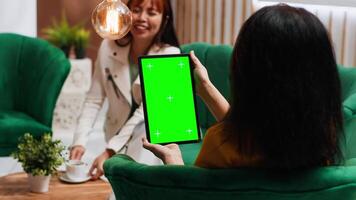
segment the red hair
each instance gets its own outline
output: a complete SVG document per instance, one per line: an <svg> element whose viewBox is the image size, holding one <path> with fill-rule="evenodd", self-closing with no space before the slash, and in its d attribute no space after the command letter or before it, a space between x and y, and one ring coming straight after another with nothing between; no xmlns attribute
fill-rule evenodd
<svg viewBox="0 0 356 200"><path fill-rule="evenodd" d="M167 0L135 0L131 0L128 2L128 6L131 10L132 7L138 6L142 4L149 3L149 1L153 5L151 6L155 5L158 11L159 12L164 14L162 15L166 15L167 11L168 13L169 6L167 2Z"/></svg>

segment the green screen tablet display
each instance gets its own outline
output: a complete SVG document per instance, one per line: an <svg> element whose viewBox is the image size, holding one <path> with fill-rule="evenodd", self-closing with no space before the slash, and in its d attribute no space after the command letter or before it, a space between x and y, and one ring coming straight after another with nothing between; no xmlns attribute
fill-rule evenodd
<svg viewBox="0 0 356 200"><path fill-rule="evenodd" d="M194 84L192 78L192 73L189 55L182 55L148 56L140 57L140 73L144 107L147 137L150 142L155 144L176 143L182 143L195 142L199 141L200 137L195 106Z"/></svg>

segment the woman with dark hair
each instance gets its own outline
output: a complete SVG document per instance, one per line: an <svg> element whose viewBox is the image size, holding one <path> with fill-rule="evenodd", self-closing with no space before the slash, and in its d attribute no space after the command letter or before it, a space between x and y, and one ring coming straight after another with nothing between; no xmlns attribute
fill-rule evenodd
<svg viewBox="0 0 356 200"><path fill-rule="evenodd" d="M191 56L195 64L195 74L198 79L197 91L219 122L209 129L204 139L202 148L195 164L200 167L213 168L258 167L288 170L307 168L337 164L342 158L340 153L339 140L343 122L341 107L340 83L333 49L326 30L316 16L301 8L296 8L285 5L278 5L262 8L254 14L245 22L237 39L233 52L231 69L232 101L231 106L210 82L205 69L194 55ZM145 138L142 145L157 155L167 164L183 164L178 146L173 144L166 146L149 144Z"/></svg>
<svg viewBox="0 0 356 200"><path fill-rule="evenodd" d="M139 56L145 55L162 54L171 54L180 53L179 45L173 25L173 15L170 1L162 0L129 0L128 6L132 12L133 23L131 31L125 38L116 41L104 40L100 47L95 65L94 75L91 88L87 95L74 137L70 153L70 159L80 160L85 152L85 145L96 118L107 96L109 107L106 116L105 124L104 128L107 145L105 151L96 158L90 170L93 179L99 178L103 173L103 162L118 152L128 154L136 160L148 164L158 164L162 162L150 152L141 147L141 139L145 134L140 83L137 64Z"/></svg>

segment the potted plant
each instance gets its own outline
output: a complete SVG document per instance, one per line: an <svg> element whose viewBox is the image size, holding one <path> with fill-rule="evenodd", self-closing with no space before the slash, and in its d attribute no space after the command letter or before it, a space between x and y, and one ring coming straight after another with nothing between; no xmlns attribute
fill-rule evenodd
<svg viewBox="0 0 356 200"><path fill-rule="evenodd" d="M74 37L72 29L69 25L66 18L64 14L62 14L61 20L58 22L55 20L54 19L51 26L42 30L46 36L46 38L49 42L58 47L64 52L67 57L69 56L70 49L73 43Z"/></svg>
<svg viewBox="0 0 356 200"><path fill-rule="evenodd" d="M34 138L31 134L27 133L22 137L21 137L18 145L18 149L11 155L21 163L24 170L28 175L29 184L30 190L34 192L43 193L48 191L49 183L51 175L55 173L57 167L61 165L65 161L61 153L64 149L64 147L59 140L52 141L52 138L50 134L45 134L38 140Z"/></svg>
<svg viewBox="0 0 356 200"><path fill-rule="evenodd" d="M45 35L45 37L49 42L58 47L64 52L67 57L74 57L73 53L77 59L85 58L85 49L88 45L90 36L90 32L84 28L83 23L72 26L70 26L64 13L63 13L61 18L59 22L53 19L52 25L42 30Z"/></svg>
<svg viewBox="0 0 356 200"><path fill-rule="evenodd" d="M73 42L76 58L79 59L80 59L84 58L86 53L85 50L89 44L90 32L82 27L83 26L77 26L73 28L74 36L74 44Z"/></svg>

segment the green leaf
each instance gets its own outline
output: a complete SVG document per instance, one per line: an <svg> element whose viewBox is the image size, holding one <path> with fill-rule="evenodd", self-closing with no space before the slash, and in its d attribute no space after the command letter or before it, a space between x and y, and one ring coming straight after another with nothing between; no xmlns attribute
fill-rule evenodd
<svg viewBox="0 0 356 200"><path fill-rule="evenodd" d="M53 19L52 20L52 25L43 29L42 31L45 35L45 38L51 43L56 46L60 48L68 48L73 47L76 49L83 49L87 48L89 43L90 37L90 31L84 28L84 23L80 23L76 25L72 26L70 26L68 22L64 12L63 11L61 18L59 22L57 20Z"/></svg>
<svg viewBox="0 0 356 200"><path fill-rule="evenodd" d="M22 165L24 171L33 175L48 175L52 174L56 172L56 168L64 162L64 158L62 156L62 152L64 149L64 147L58 139L53 141L51 136L49 133L45 133L38 141L29 133L25 133L19 140L18 149L10 155L18 160Z"/></svg>

